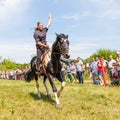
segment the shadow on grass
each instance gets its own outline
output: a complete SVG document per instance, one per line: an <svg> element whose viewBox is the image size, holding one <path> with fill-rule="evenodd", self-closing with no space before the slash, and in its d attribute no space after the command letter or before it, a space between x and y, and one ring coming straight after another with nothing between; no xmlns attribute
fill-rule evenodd
<svg viewBox="0 0 120 120"><path fill-rule="evenodd" d="M31 92L30 94L29 92L30 96L31 96L35 99L33 100L43 100L44 102L48 102L52 104L55 104L55 100L51 99L53 98L48 98L47 95L45 95L41 93L41 98L39 98L37 94Z"/></svg>

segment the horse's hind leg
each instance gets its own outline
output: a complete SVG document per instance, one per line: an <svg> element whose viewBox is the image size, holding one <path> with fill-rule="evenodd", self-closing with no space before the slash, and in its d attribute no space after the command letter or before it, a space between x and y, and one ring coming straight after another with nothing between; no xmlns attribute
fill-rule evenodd
<svg viewBox="0 0 120 120"><path fill-rule="evenodd" d="M45 76L44 75L44 79L43 83L47 93L47 97L50 98L51 98L51 96L48 88L46 82L47 77Z"/></svg>
<svg viewBox="0 0 120 120"><path fill-rule="evenodd" d="M41 95L39 87L38 76L36 74L35 77L36 85L38 93L38 97L41 98Z"/></svg>

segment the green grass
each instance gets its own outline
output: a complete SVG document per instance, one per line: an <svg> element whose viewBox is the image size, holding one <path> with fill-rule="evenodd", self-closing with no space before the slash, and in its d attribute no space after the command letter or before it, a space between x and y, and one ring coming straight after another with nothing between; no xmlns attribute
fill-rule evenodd
<svg viewBox="0 0 120 120"><path fill-rule="evenodd" d="M120 118L120 87L105 87L97 85L87 84L81 85L77 83L66 83L66 86L62 94L59 99L63 107L60 109L56 108L55 103L55 99L50 86L48 82L48 85L52 95L52 99L47 99L45 89L42 83L42 81L38 81L40 82L40 89L42 93L42 99L38 99L35 81L33 81L30 83L26 83L25 81L13 80L0 80L0 120L119 120ZM56 82L57 87L59 90L60 86L60 83Z"/></svg>

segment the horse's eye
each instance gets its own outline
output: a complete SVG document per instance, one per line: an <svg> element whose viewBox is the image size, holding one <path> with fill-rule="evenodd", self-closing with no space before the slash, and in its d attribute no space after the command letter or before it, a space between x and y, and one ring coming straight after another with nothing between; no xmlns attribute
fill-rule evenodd
<svg viewBox="0 0 120 120"><path fill-rule="evenodd" d="M67 41L67 39L61 38L61 43L66 43Z"/></svg>
<svg viewBox="0 0 120 120"><path fill-rule="evenodd" d="M64 42L67 42L67 39L64 39Z"/></svg>

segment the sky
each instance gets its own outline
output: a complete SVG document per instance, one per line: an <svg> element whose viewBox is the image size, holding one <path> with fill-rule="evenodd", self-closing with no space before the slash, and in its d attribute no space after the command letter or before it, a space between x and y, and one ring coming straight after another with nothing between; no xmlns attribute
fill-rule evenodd
<svg viewBox="0 0 120 120"><path fill-rule="evenodd" d="M54 41L55 41L56 37L55 33L63 33L69 36L70 45L70 49L71 59L76 59L78 56L84 59L88 58L92 54L97 52L97 50L102 49L120 50L119 45L120 47L120 0L0 0L0 56L4 59L10 59L18 63L29 63L33 55L36 54L35 41L33 37L34 28L36 27L36 22L41 21L46 27L48 19L48 14L51 13L52 15L51 25L48 31L47 36L47 43L51 46Z"/></svg>

